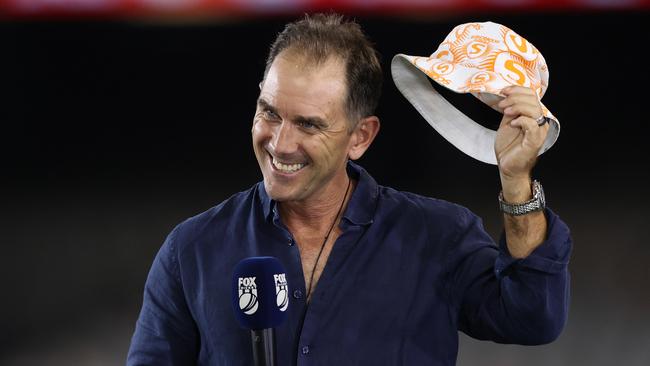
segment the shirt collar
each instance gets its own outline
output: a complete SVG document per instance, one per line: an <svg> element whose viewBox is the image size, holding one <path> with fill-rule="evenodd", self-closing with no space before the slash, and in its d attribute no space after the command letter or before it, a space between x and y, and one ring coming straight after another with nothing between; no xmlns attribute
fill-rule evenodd
<svg viewBox="0 0 650 366"><path fill-rule="evenodd" d="M357 184L352 196L344 213L343 218L347 220L354 225L367 225L372 223L377 203L378 191L378 186L375 180L369 175L365 169L353 162L349 161L347 165L347 173L350 178L357 180ZM276 208L276 202L269 197L264 187L263 181L258 183L258 190L263 207L264 217L269 222L273 217L278 215Z"/></svg>
<svg viewBox="0 0 650 366"><path fill-rule="evenodd" d="M275 210L275 201L270 198L265 189L264 182L263 180L257 183L258 191L263 208L264 217L267 222L271 219Z"/></svg>
<svg viewBox="0 0 650 366"><path fill-rule="evenodd" d="M350 161L349 160L347 167L348 176L353 179L357 179L357 185L349 202L343 217L349 221L354 225L367 225L372 223L377 204L378 190L378 186L375 180L369 175L367 171L360 166Z"/></svg>

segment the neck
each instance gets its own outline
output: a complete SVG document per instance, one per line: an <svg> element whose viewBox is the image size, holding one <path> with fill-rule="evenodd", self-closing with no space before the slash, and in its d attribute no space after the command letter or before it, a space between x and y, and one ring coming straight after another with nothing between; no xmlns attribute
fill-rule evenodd
<svg viewBox="0 0 650 366"><path fill-rule="evenodd" d="M355 185L346 174L340 182L332 182L331 189L318 197L313 199L301 201L287 201L279 203L279 211L284 223L290 230L299 228L321 232L329 228L339 211L344 212Z"/></svg>

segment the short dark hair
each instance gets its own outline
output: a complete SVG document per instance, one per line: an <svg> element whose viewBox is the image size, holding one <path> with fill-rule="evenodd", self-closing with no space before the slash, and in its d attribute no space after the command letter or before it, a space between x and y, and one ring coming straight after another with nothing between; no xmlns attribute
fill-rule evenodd
<svg viewBox="0 0 650 366"><path fill-rule="evenodd" d="M301 53L316 63L326 62L331 56L338 56L345 62L347 90L346 106L348 117L353 121L368 116L373 115L379 101L383 80L382 71L378 53L361 29L359 24L336 13L324 14L320 13L313 15L306 15L302 19L288 24L271 45L270 51L266 62L265 77L276 56L285 50L290 49Z"/></svg>

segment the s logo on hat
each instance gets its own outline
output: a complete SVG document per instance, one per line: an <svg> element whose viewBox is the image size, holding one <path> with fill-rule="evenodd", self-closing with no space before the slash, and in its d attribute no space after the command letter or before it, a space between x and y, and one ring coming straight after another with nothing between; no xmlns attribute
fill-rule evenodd
<svg viewBox="0 0 650 366"><path fill-rule="evenodd" d="M497 164L494 148L496 132L477 123L461 112L439 94L426 77L456 93L470 93L483 102L499 112L504 113L496 106L503 97L499 90L511 85L518 85L532 88L541 100L548 86L549 73L545 60L537 48L525 39L507 27L492 22L462 24L454 28L431 56L425 57L398 54L392 58L391 71L394 82L400 91L433 128L452 144L466 154L480 161L491 164ZM560 123L542 103L543 116L548 118L550 129L539 155L548 150L557 140L560 130Z"/></svg>

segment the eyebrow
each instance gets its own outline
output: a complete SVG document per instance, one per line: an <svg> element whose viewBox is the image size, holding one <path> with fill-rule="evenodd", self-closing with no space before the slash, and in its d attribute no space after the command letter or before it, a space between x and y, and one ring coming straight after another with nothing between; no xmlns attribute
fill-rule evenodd
<svg viewBox="0 0 650 366"><path fill-rule="evenodd" d="M300 123L309 123L321 128L328 125L326 121L320 117L314 116L296 116L294 119L295 122ZM275 114L279 114L277 109L264 99L260 97L257 102L258 106L262 109L267 110Z"/></svg>
<svg viewBox="0 0 650 366"><path fill-rule="evenodd" d="M264 109L276 114L278 113L277 109L265 100L264 99L260 97L259 99L258 97L257 103L260 108Z"/></svg>

